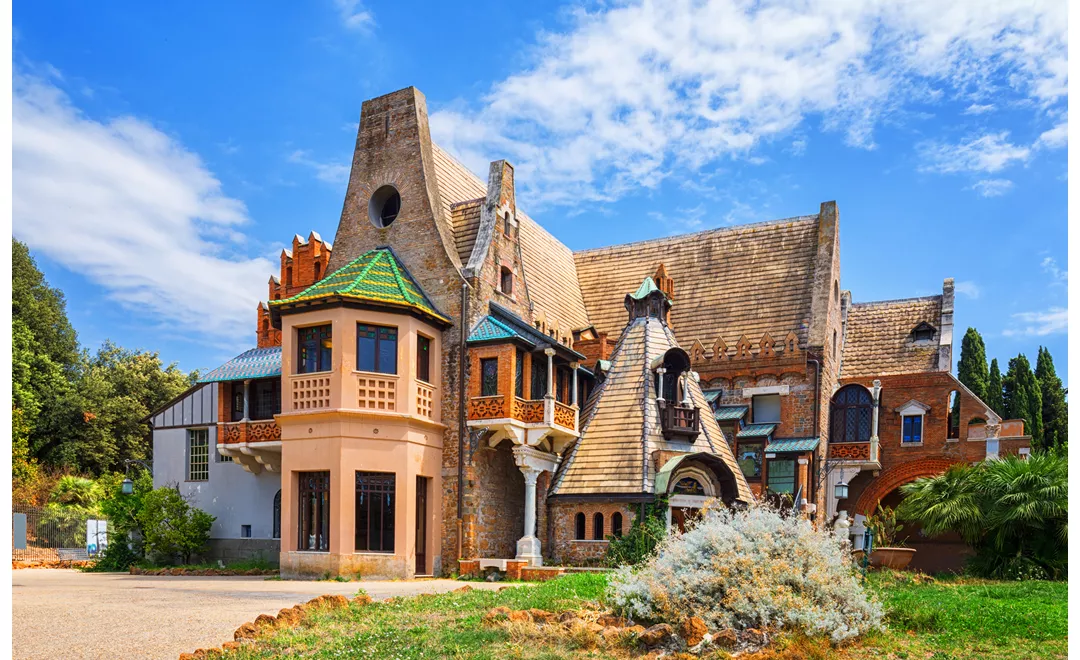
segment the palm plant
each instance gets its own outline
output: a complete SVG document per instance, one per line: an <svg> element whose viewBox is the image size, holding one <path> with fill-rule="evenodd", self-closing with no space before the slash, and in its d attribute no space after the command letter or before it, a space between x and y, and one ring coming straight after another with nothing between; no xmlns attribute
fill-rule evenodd
<svg viewBox="0 0 1080 660"><path fill-rule="evenodd" d="M954 531L977 550L971 566L976 572L995 577L1020 576L1062 576L1067 566L1067 458L1053 454L1037 453L1025 459L1015 456L984 462L974 466L962 465L954 466L941 475L920 479L901 488L905 498L898 510L900 518L919 521L927 534L934 535Z"/></svg>

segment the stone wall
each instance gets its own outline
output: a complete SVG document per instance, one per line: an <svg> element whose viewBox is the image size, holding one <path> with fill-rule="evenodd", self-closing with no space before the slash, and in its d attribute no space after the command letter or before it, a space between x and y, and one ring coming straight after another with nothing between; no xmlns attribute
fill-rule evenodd
<svg viewBox="0 0 1080 660"><path fill-rule="evenodd" d="M473 455L472 466L475 477L468 485L469 492L473 493L476 519L476 556L487 558L515 558L517 540L523 536L525 486L523 474L515 464L510 441L505 440L494 449L482 445Z"/></svg>
<svg viewBox="0 0 1080 660"><path fill-rule="evenodd" d="M594 514L599 513L603 514L605 539L611 532L612 515L617 512L623 515L623 532L626 533L636 518L637 504L621 502L552 502L548 508L548 513L551 518L552 540L550 544L552 562L569 565L594 565L599 563L605 555L609 543L605 540L593 540L593 530ZM578 512L584 513L586 520L586 536L588 540L579 540L575 538L575 518Z"/></svg>

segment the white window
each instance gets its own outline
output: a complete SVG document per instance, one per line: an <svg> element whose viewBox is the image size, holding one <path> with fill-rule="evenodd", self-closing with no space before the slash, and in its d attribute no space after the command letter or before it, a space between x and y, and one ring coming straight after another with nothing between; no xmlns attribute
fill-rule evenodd
<svg viewBox="0 0 1080 660"><path fill-rule="evenodd" d="M188 429L188 450L187 481L208 481L209 452L209 434L208 429Z"/></svg>
<svg viewBox="0 0 1080 660"><path fill-rule="evenodd" d="M757 424L764 423L779 423L781 416L781 396L778 394L765 394L752 396L752 407L753 423Z"/></svg>
<svg viewBox="0 0 1080 660"><path fill-rule="evenodd" d="M930 407L916 400L912 400L895 410L901 416L901 446L918 446L923 444L923 438L925 415L929 412Z"/></svg>

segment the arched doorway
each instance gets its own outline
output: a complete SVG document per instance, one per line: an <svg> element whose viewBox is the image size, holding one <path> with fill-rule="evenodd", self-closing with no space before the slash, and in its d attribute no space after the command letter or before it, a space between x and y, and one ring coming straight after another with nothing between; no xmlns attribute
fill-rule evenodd
<svg viewBox="0 0 1080 660"><path fill-rule="evenodd" d="M717 456L705 453L683 455L672 458L658 471L655 484L655 493L668 498L667 522L669 528L675 527L684 532L686 527L704 508L718 501L723 504L730 505L735 502L738 492L734 475L728 466Z"/></svg>

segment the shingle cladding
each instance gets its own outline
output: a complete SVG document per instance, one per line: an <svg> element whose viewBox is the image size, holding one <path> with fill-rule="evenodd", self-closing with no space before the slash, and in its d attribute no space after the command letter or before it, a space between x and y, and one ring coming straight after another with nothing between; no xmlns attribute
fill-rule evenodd
<svg viewBox="0 0 1080 660"><path fill-rule="evenodd" d="M853 304L847 314L842 357L841 378L926 372L938 370L942 295L927 297ZM936 329L933 341L915 342L912 338L912 330L922 323L927 323Z"/></svg>
<svg viewBox="0 0 1080 660"><path fill-rule="evenodd" d="M723 435L711 414L709 404L699 385L691 379L690 392L693 403L701 412L701 434L693 444L667 442L663 437L652 387L651 362L678 344L669 329L656 317L639 317L627 325L613 351L606 379L594 390L581 413L581 436L567 453L552 483L550 494L563 496L610 494L653 494L655 472L663 466L653 465L653 451L661 450L704 452L716 455L727 464L735 476L740 498L750 501L750 491Z"/></svg>
<svg viewBox="0 0 1080 660"><path fill-rule="evenodd" d="M344 266L332 272L314 285L291 297L270 302L271 307L280 307L327 298L337 298L393 307L410 309L442 323L449 323L450 319L437 309L389 248L379 248L365 253Z"/></svg>
<svg viewBox="0 0 1080 660"><path fill-rule="evenodd" d="M591 322L602 332L617 334L625 320L622 298L663 264L675 284L670 326L686 346L697 338L707 345L720 336L732 347L744 333L755 342L767 331L776 339L793 330L805 346L810 316L815 259L818 247L818 215L727 228L584 251L574 253L583 299Z"/></svg>
<svg viewBox="0 0 1080 660"><path fill-rule="evenodd" d="M254 348L244 352L222 365L202 376L197 382L204 383L240 380L280 376L282 372L282 348L278 346L265 348Z"/></svg>

